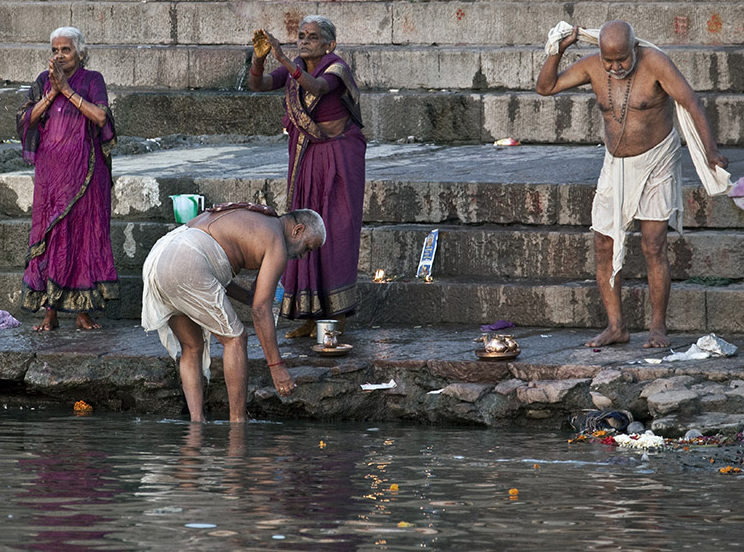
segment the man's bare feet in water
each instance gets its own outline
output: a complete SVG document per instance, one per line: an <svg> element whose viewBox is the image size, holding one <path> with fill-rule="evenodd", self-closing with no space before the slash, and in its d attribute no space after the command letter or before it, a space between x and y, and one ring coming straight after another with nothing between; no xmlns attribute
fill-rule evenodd
<svg viewBox="0 0 744 552"><path fill-rule="evenodd" d="M654 330L650 330L648 340L644 343L643 348L665 348L671 346L671 339L667 336L666 331Z"/></svg>
<svg viewBox="0 0 744 552"><path fill-rule="evenodd" d="M615 329L610 327L608 327L601 333L592 339L586 342L584 346L591 347L597 347L617 343L627 343L630 339L630 334L626 328Z"/></svg>
<svg viewBox="0 0 744 552"><path fill-rule="evenodd" d="M45 317L42 323L38 325L33 325L33 330L38 332L51 331L56 329L59 327L59 323L57 313L55 310L47 310Z"/></svg>
<svg viewBox="0 0 744 552"><path fill-rule="evenodd" d="M286 338L309 337L315 337L316 331L316 321L313 319L307 319L305 323L291 331L287 332L285 335Z"/></svg>
<svg viewBox="0 0 744 552"><path fill-rule="evenodd" d="M288 396L290 393L296 386L283 361L280 363L270 367L271 376L276 389L281 396Z"/></svg>
<svg viewBox="0 0 744 552"><path fill-rule="evenodd" d="M96 322L86 313L80 313L77 315L76 324L77 328L83 330L87 330L100 329L101 325Z"/></svg>

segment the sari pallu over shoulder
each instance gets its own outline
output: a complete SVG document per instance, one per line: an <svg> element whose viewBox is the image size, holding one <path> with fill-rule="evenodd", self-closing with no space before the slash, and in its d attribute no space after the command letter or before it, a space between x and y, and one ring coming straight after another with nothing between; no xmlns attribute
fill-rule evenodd
<svg viewBox="0 0 744 552"><path fill-rule="evenodd" d="M304 154L309 143L327 141L329 138L321 128L313 119L311 114L323 96L311 94L300 86L297 80L288 77L285 89L286 123L293 125L298 131L298 138L290 169L287 202L287 210L291 208L292 198L299 170ZM360 93L351 73L349 66L342 58L334 54L326 54L310 75L316 78L320 75L325 73L334 75L340 78L345 86L345 91L341 97L341 101L348 110L351 119L359 128L363 127L359 103ZM304 61L299 57L294 60L296 65L304 69L306 68Z"/></svg>

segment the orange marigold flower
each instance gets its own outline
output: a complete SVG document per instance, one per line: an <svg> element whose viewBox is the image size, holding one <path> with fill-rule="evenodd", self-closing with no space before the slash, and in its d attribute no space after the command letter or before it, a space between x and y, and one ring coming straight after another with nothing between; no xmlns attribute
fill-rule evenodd
<svg viewBox="0 0 744 552"><path fill-rule="evenodd" d="M91 412L93 411L93 407L84 401L80 400L75 403L73 408L75 412Z"/></svg>

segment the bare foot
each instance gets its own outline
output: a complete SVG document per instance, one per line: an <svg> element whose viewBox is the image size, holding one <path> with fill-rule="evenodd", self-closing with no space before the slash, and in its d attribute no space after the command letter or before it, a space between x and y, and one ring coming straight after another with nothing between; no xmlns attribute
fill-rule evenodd
<svg viewBox="0 0 744 552"><path fill-rule="evenodd" d="M305 337L309 336L314 337L316 330L316 321L313 319L307 319L304 324L293 330L286 333L284 337L289 338Z"/></svg>
<svg viewBox="0 0 744 552"><path fill-rule="evenodd" d="M77 315L76 324L77 328L83 330L87 330L100 329L101 325L96 322L86 313L80 313Z"/></svg>
<svg viewBox="0 0 744 552"><path fill-rule="evenodd" d="M271 375L276 389L281 396L288 396L290 393L296 386L284 363L281 363L270 367Z"/></svg>
<svg viewBox="0 0 744 552"><path fill-rule="evenodd" d="M38 325L33 325L33 330L38 332L51 331L56 329L59 327L59 323L56 310L47 310L45 317L42 323Z"/></svg>
<svg viewBox="0 0 744 552"><path fill-rule="evenodd" d="M671 339L667 336L666 331L650 330L648 340L644 343L643 348L668 348L671 344Z"/></svg>
<svg viewBox="0 0 744 552"><path fill-rule="evenodd" d="M626 328L616 329L609 327L591 340L586 342L584 346L591 347L595 347L617 343L629 343L630 335Z"/></svg>

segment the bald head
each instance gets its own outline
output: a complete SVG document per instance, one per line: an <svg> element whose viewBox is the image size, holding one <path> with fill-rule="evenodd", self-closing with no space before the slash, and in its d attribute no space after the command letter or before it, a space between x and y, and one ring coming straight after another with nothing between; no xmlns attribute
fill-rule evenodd
<svg viewBox="0 0 744 552"><path fill-rule="evenodd" d="M612 20L603 24L600 30L598 38L600 49L606 48L617 49L631 49L635 45L636 39L632 26L627 22L620 20Z"/></svg>

